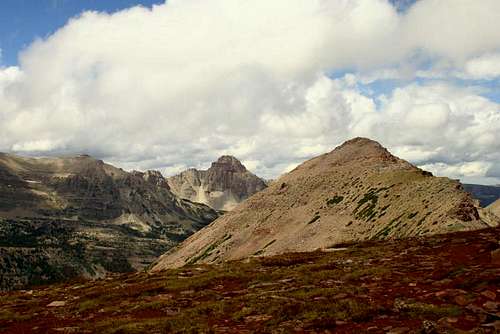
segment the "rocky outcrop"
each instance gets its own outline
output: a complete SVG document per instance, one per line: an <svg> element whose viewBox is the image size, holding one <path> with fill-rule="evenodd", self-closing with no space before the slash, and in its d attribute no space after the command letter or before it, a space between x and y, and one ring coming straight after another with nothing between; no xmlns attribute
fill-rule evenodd
<svg viewBox="0 0 500 334"><path fill-rule="evenodd" d="M189 169L178 175L168 178L168 182L172 192L181 197L192 201L206 204L217 210L227 211L232 210L235 206L255 193L266 188L266 183L261 179L250 172L235 158L231 156L222 156L217 161L212 163L211 167L207 170L203 170Z"/></svg>
<svg viewBox="0 0 500 334"><path fill-rule="evenodd" d="M162 256L153 269L158 270L193 263L214 263L253 256L264 256L297 251L310 251L346 242L374 239L388 239L430 235L462 230L472 230L488 227L488 223L480 219L475 202L458 181L434 176L392 155L377 142L364 138L356 138L346 142L331 152L307 161L275 181L266 189L256 194L240 205Z"/></svg>
<svg viewBox="0 0 500 334"><path fill-rule="evenodd" d="M51 282L77 276L98 277L110 272L126 272L141 269L148 265L158 256L219 216L216 211L205 205L178 198L170 190L167 182L159 172L154 171L129 173L88 156L34 159L5 154L0 154L0 289L19 288L30 284Z"/></svg>

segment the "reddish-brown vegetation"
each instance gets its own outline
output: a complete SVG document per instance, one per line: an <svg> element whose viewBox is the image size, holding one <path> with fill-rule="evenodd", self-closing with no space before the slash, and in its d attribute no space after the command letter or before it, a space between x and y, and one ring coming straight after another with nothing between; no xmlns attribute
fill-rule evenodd
<svg viewBox="0 0 500 334"><path fill-rule="evenodd" d="M180 332L203 333L305 332L372 333L432 333L470 331L477 333L494 333L500 331L500 265L491 258L499 248L500 228L396 241L373 241L357 244L345 244L343 249L331 248L330 252L295 253L266 258L256 258L246 261L231 262L216 266L199 265L161 272L114 276L100 281L83 281L38 288L31 291L22 291L0 294L0 333L165 333Z"/></svg>

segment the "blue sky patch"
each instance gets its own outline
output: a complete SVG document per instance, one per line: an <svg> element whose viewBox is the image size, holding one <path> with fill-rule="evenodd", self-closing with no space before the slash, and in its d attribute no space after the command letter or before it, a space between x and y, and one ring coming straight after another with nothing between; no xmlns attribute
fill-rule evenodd
<svg viewBox="0 0 500 334"><path fill-rule="evenodd" d="M7 66L17 65L18 61L18 53L29 45L37 38L44 38L50 35L65 24L70 18L78 15L84 11L90 10L110 12L114 12L137 5L149 6L165 2L161 0L2 0L0 6L0 48L2 51L2 56L0 65Z"/></svg>

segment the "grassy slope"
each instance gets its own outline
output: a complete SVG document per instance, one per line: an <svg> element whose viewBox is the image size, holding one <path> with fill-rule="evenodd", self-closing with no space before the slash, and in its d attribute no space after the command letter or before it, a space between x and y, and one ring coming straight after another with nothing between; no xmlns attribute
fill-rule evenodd
<svg viewBox="0 0 500 334"><path fill-rule="evenodd" d="M402 238L484 228L489 225L478 219L478 212L470 195L463 191L458 181L432 175L392 155L376 142L361 138L357 138L343 144L331 152L306 161L289 173L283 175L264 190L257 193L242 203L234 210L219 218L206 228L195 234L160 258L154 269L176 268L188 263L218 263L229 260L245 258L255 254L272 255L295 251L311 251L329 246L334 243L357 240ZM231 235L230 239L223 241L226 235Z"/></svg>
<svg viewBox="0 0 500 334"><path fill-rule="evenodd" d="M486 325L500 320L500 264L492 260L492 251L499 248L500 228L398 241L369 242L342 246L347 249L325 252L295 253L228 263L218 266L196 265L152 274L144 273L116 276L101 281L82 281L25 291L0 294L0 332L9 333L52 332L55 328L60 332L131 333L198 332L323 332L327 329L342 333L382 333L392 330L413 332L434 326L440 333L447 328L450 332L479 328L478 333L494 333L495 329ZM66 301L64 307L47 307L52 301Z"/></svg>

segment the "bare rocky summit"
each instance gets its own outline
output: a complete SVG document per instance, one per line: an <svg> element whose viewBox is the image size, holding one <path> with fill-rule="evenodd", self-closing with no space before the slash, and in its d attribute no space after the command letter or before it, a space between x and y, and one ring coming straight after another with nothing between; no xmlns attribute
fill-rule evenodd
<svg viewBox="0 0 500 334"><path fill-rule="evenodd" d="M266 189L256 194L231 211L168 252L158 260L153 270L159 270L194 263L214 263L253 256L265 256L297 251L309 251L328 248L340 243L373 239L388 239L421 236L465 230L481 229L497 223L482 221L476 203L457 181L434 176L392 155L377 142L364 138L356 138L346 142L331 152L307 161L275 181Z"/></svg>
<svg viewBox="0 0 500 334"><path fill-rule="evenodd" d="M172 192L180 197L195 202L206 204L217 210L230 211L238 204L257 192L266 188L266 182L248 171L242 163L234 157L230 156L222 156L217 161L212 163L211 167L207 170L188 169L180 174L167 179Z"/></svg>
<svg viewBox="0 0 500 334"><path fill-rule="evenodd" d="M28 158L7 154L0 154L0 290L18 288L27 285L57 281L77 276L96 277L109 272L127 272L141 269L148 265L158 256L219 216L217 212L205 205L178 198L170 190L167 182L158 171L128 172L87 156L64 158Z"/></svg>

